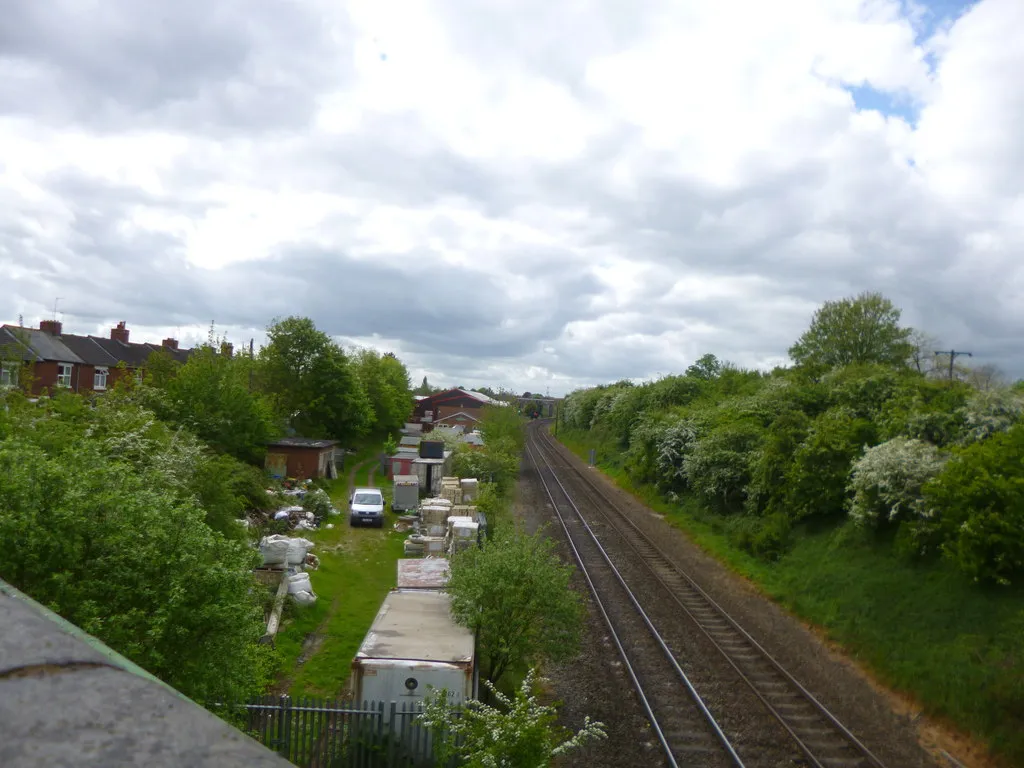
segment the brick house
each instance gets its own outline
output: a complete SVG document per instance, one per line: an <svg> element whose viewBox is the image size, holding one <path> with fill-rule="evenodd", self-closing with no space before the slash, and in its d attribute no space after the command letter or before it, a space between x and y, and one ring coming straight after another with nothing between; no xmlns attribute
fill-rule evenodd
<svg viewBox="0 0 1024 768"><path fill-rule="evenodd" d="M36 396L62 387L77 393L102 392L111 387L121 375L132 375L139 381L148 359L155 350L164 349L175 360L182 363L187 361L192 350L179 350L177 340L168 338L159 345L129 342L129 331L123 321L110 331L110 338L63 333L62 322L44 319L38 329L7 325L0 326L0 387L17 386L24 366L31 365L32 381L30 394Z"/></svg>
<svg viewBox="0 0 1024 768"><path fill-rule="evenodd" d="M415 402L412 421L421 423L432 428L434 424L444 424L450 426L463 426L467 433L473 430L483 415L484 406L492 405L503 406L502 402L494 399L482 393L469 390L452 389L423 397Z"/></svg>

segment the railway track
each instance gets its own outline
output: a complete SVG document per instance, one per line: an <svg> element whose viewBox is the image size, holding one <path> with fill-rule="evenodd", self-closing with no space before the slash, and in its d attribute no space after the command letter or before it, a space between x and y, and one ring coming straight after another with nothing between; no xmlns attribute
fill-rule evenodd
<svg viewBox="0 0 1024 768"><path fill-rule="evenodd" d="M809 692L622 511L592 480L573 463L565 460L562 447L543 430L531 430L530 451L535 462L542 462L553 481L575 510L580 511L555 469L569 473L576 487L584 488L587 509L599 514L607 524L604 528L614 531L678 606L721 655L789 736L801 755L802 764L816 768L885 768L884 764ZM580 513L581 524L592 532Z"/></svg>
<svg viewBox="0 0 1024 768"><path fill-rule="evenodd" d="M535 463L540 480L564 531L581 573L589 586L596 606L606 624L669 766L696 766L744 768L744 764L684 672L664 638L660 634L568 494L560 494L561 485L550 466L536 456L528 445L527 451Z"/></svg>

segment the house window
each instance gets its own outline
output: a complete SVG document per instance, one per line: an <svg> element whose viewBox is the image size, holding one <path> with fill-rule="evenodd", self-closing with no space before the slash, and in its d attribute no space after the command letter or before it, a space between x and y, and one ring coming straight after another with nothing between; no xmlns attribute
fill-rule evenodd
<svg viewBox="0 0 1024 768"><path fill-rule="evenodd" d="M137 384L142 384L143 380L143 373L142 369L136 369L134 372L134 382Z"/></svg>
<svg viewBox="0 0 1024 768"><path fill-rule="evenodd" d="M60 363L58 367L57 386L62 387L70 388L71 384L71 375L73 366L70 364L66 364Z"/></svg>
<svg viewBox="0 0 1024 768"><path fill-rule="evenodd" d="M5 362L7 363L0 363L0 388L5 388L16 387L18 383L18 363Z"/></svg>
<svg viewBox="0 0 1024 768"><path fill-rule="evenodd" d="M95 369L94 378L94 390L105 390L107 387L107 381L109 372L107 367L99 367Z"/></svg>

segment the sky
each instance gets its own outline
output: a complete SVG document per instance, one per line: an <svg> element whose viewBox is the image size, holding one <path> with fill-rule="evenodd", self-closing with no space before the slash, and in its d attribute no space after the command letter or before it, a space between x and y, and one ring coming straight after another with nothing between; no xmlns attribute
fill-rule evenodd
<svg viewBox="0 0 1024 768"><path fill-rule="evenodd" d="M996 364L1012 377L1024 376L1024 140L1024 1L792 0L776 4L755 0L351 0L152 0L5 0L0 29L0 321L33 325L56 314L68 332L103 334L124 319L136 341L178 337L185 346L205 339L211 324L237 346L261 338L274 318L303 314L342 343L395 351L417 381L562 394L577 387L626 378L647 379L682 371L704 352L749 368L779 366L822 302L878 290L903 309L903 322L932 334L940 348L973 351L972 364Z"/></svg>

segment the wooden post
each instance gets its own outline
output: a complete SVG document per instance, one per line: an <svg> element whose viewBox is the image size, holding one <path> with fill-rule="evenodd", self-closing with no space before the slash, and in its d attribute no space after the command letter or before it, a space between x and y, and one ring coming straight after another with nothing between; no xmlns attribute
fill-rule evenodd
<svg viewBox="0 0 1024 768"><path fill-rule="evenodd" d="M268 621L265 634L260 641L262 643L272 643L275 635L278 630L281 618L285 598L288 592L288 584L287 571L282 570L280 583L270 617Z"/></svg>

